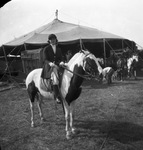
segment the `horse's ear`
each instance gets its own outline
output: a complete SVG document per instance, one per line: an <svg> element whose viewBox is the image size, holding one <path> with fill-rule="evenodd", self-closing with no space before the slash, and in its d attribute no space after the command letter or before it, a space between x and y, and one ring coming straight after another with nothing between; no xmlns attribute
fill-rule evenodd
<svg viewBox="0 0 143 150"><path fill-rule="evenodd" d="M82 53L85 53L83 49L82 49L78 52Z"/></svg>

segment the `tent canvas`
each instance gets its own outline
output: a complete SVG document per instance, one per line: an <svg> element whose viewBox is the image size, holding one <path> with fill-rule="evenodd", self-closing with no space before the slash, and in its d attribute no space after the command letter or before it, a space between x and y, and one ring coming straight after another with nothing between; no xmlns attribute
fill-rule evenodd
<svg viewBox="0 0 143 150"><path fill-rule="evenodd" d="M64 22L57 19L54 19L52 22L37 29L30 33L12 41L4 45L14 46L19 45L26 43L31 44L42 44L47 43L47 39L48 35L52 33L56 34L60 43L64 42L68 42L75 41L80 39L93 40L106 38L104 39L123 39L125 38L116 35L98 30L97 29L83 26L69 23Z"/></svg>
<svg viewBox="0 0 143 150"><path fill-rule="evenodd" d="M5 57L6 64L8 60L6 57L9 55L20 55L26 50L31 50L40 49L44 47L48 44L47 42L49 34L53 33L57 35L59 45L61 48L64 54L69 50L71 50L73 54L81 49L81 48L90 50L95 56L99 57L103 57L105 58L110 56L110 51L113 50L122 49L128 47L132 48L133 50L135 47L135 42L129 40L120 36L110 33L98 30L98 29L93 28L79 25L70 23L64 22L56 18L51 22L31 32L13 40L5 44L0 47L0 57ZM33 57L30 58L34 61ZM40 60L34 60L37 62ZM31 64L33 68L33 63L31 63Z"/></svg>
<svg viewBox="0 0 143 150"><path fill-rule="evenodd" d="M47 43L48 35L52 33L56 34L57 38L58 38L59 44L64 45L79 43L81 39L83 43L84 42L90 42L94 43L101 42L103 43L103 39L105 39L107 41L122 41L126 40L129 41L129 40L114 34L102 31L99 30L94 28L78 25L61 21L57 19L54 19L53 21L31 32L18 38L14 39L14 40L7 43L2 46L0 52L0 56L4 55L2 48L6 51L6 54L12 53L13 55L16 54L20 54L21 52L22 51L28 49L35 49L45 46ZM30 48L27 47L31 46L30 47Z"/></svg>

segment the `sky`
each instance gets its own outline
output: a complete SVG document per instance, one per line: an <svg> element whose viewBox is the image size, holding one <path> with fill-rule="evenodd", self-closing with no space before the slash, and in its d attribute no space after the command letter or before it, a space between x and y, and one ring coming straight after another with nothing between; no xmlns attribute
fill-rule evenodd
<svg viewBox="0 0 143 150"><path fill-rule="evenodd" d="M3 5L0 9L0 46L12 40L30 32L46 24L47 24L55 19L55 13L58 9L58 19L62 21L86 26L91 27L107 32L112 33L136 42L139 48L143 48L143 7L142 9L143 4L143 0L12 0Z"/></svg>

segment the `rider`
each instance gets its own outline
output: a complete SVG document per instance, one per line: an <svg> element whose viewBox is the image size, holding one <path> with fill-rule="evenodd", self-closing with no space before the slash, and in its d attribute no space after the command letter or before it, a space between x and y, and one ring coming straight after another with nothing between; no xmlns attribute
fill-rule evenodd
<svg viewBox="0 0 143 150"><path fill-rule="evenodd" d="M44 79L51 79L52 83L52 84L54 95L56 99L57 103L61 103L61 97L59 89L59 71L58 73L59 67L60 65L64 65L63 58L63 56L61 50L58 46L58 42L57 38L55 34L50 34L48 38L48 41L49 45L44 48L43 51L43 63L44 63L42 72L41 77Z"/></svg>

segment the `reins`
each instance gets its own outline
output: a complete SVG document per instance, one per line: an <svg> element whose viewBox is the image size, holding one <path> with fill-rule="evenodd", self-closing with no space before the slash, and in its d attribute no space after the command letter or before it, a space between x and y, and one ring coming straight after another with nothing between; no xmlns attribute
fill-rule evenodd
<svg viewBox="0 0 143 150"><path fill-rule="evenodd" d="M80 77L85 79L89 79L90 76L90 80L92 78L96 78L95 77L88 73L88 77L87 75L82 75L73 71L72 71L66 67L65 66L61 66L61 67L70 72L73 74L74 74Z"/></svg>

